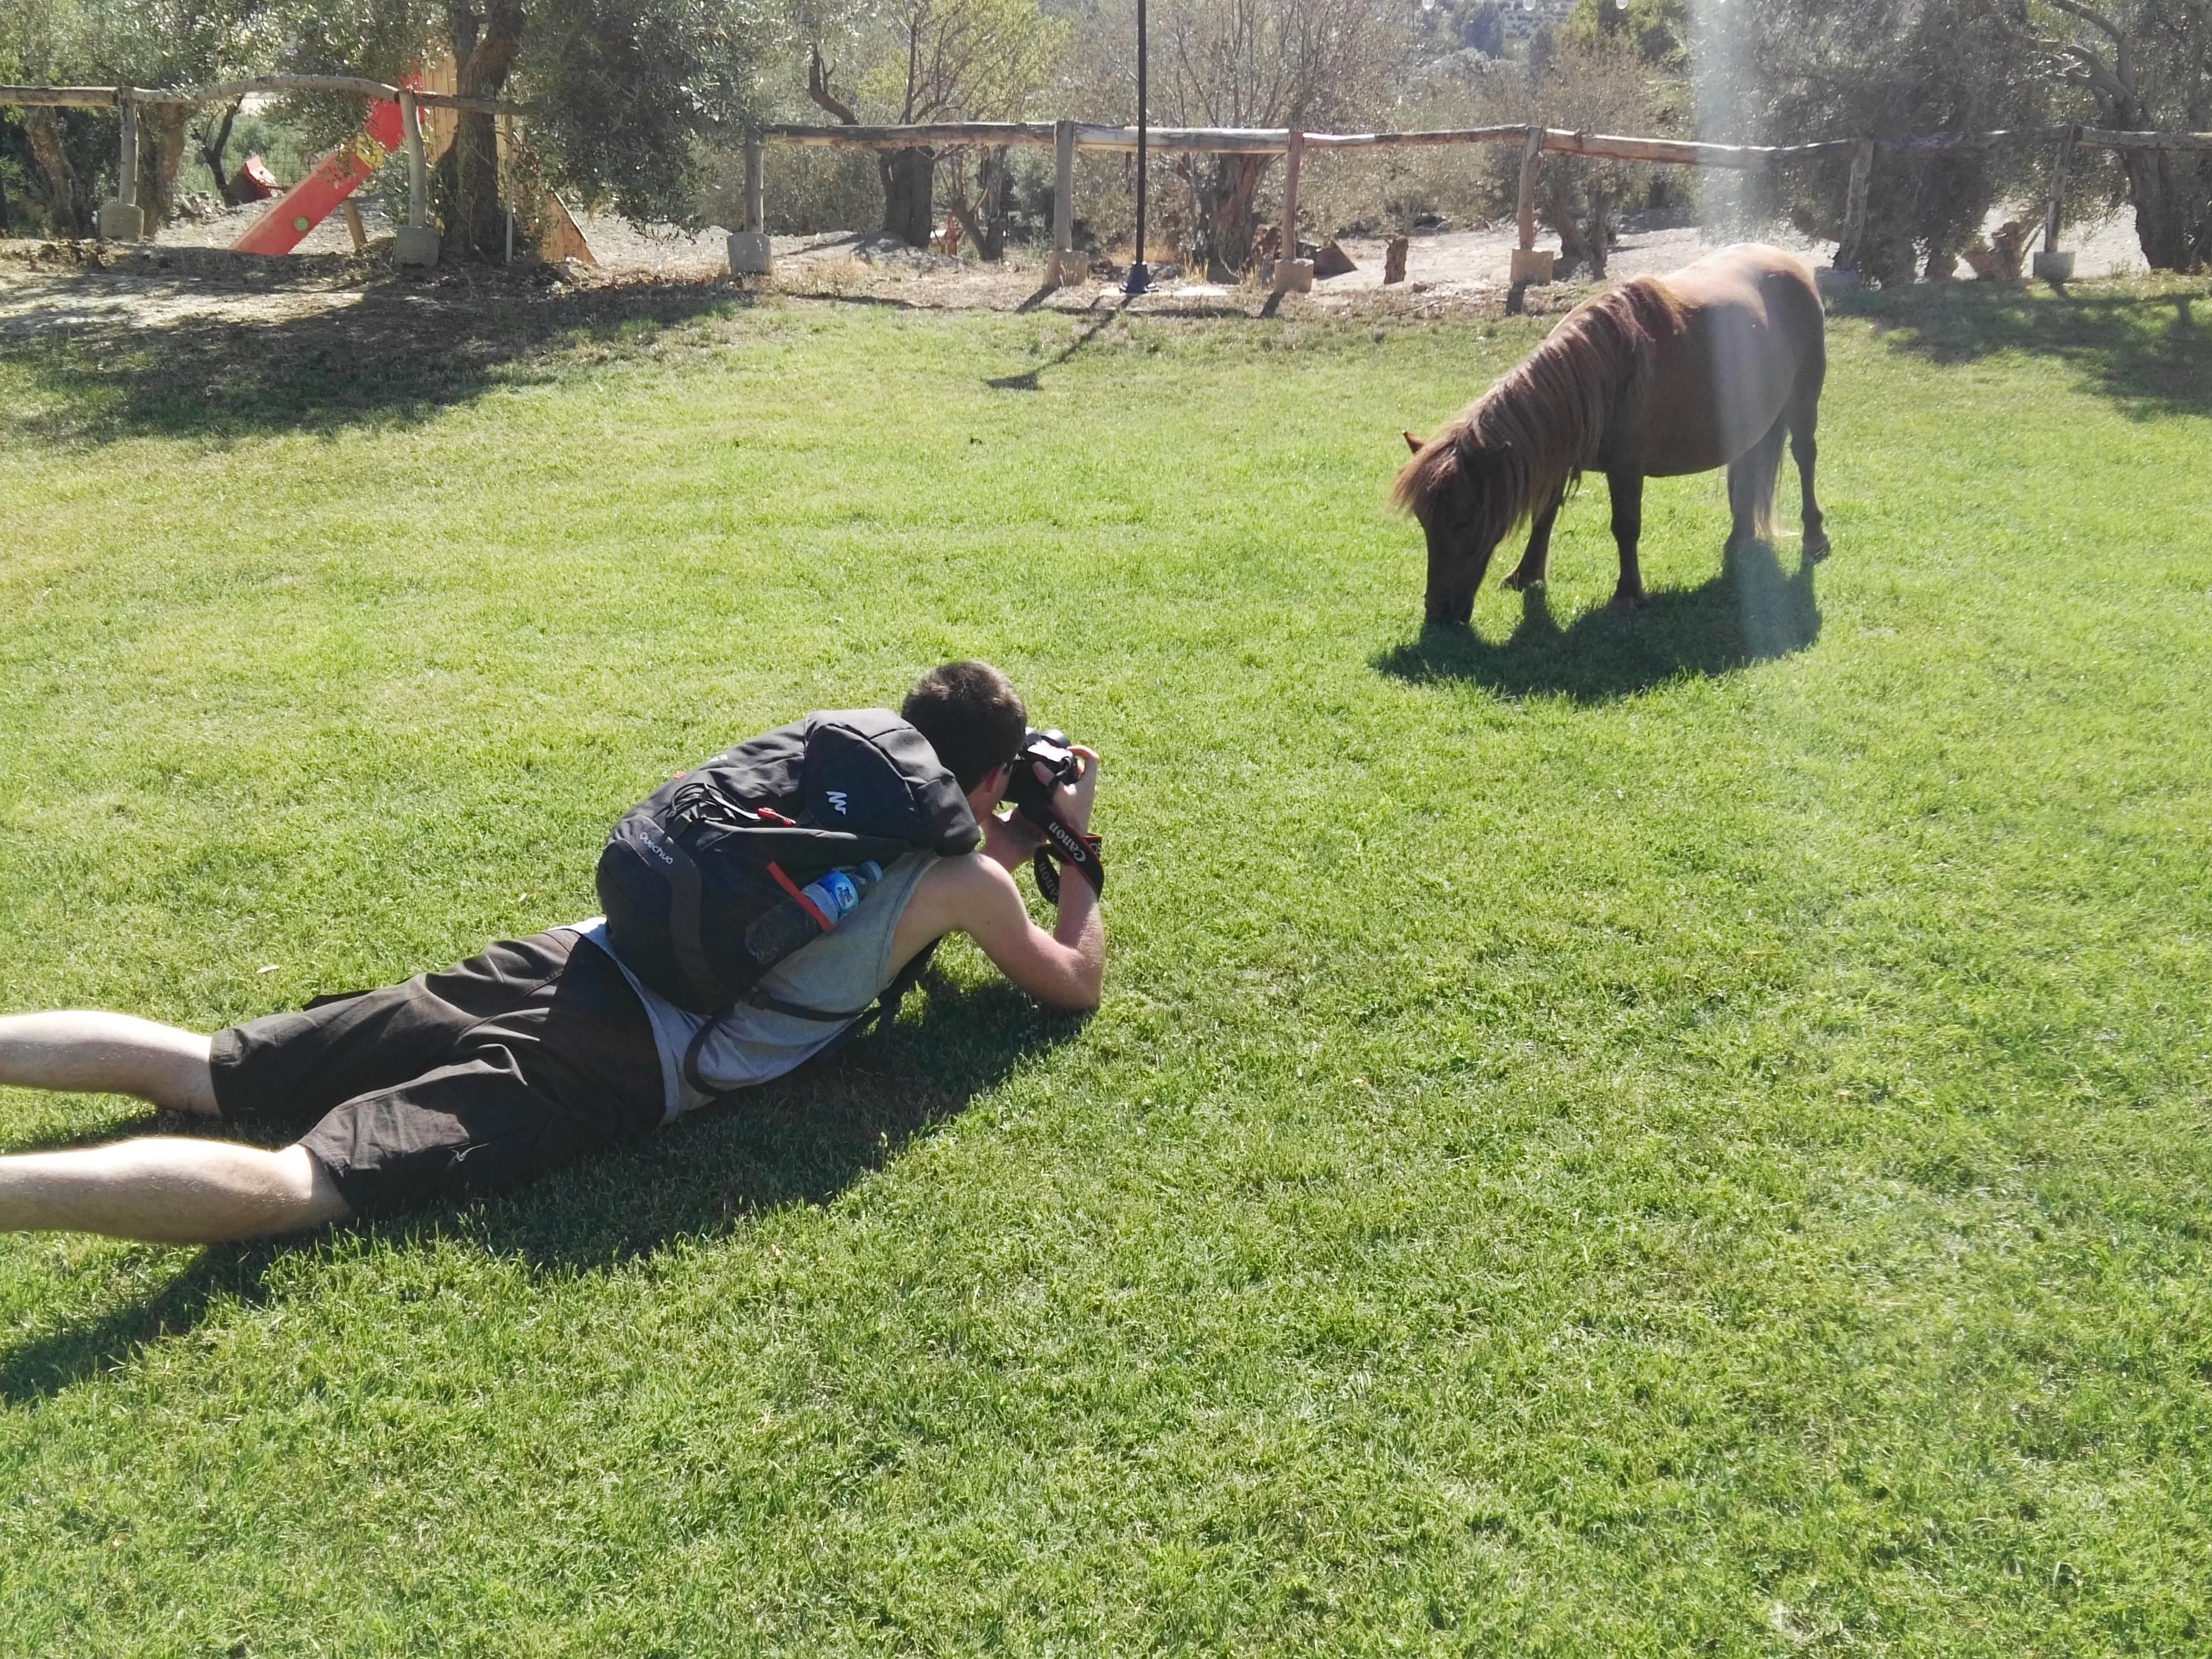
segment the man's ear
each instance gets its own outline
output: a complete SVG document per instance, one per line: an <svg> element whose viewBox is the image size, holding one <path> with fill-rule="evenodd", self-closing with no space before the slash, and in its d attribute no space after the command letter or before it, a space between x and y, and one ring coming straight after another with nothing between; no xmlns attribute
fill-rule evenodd
<svg viewBox="0 0 2212 1659"><path fill-rule="evenodd" d="M1409 430L1401 432L1410 451L1418 454L1423 447L1423 442Z"/></svg>

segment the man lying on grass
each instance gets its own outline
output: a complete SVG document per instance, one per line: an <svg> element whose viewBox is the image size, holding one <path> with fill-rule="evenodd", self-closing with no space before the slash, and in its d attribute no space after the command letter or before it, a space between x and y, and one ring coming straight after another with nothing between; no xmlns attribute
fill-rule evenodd
<svg viewBox="0 0 2212 1659"><path fill-rule="evenodd" d="M0 1158L0 1230L71 1230L161 1242L209 1243L275 1234L496 1191L637 1134L734 1089L777 1076L836 1042L856 1018L820 1011L864 1010L940 936L964 932L1013 982L1047 1005L1076 1010L1098 1004L1105 943L1094 886L1079 878L1059 882L1057 927L1049 934L1033 924L1011 872L1038 847L1038 834L1018 817L996 817L1026 731L1024 704L1003 675L983 663L952 663L923 676L900 712L935 756L920 755L947 818L975 850L954 856L919 850L868 865L866 890L841 890L850 914L826 917L777 869L775 878L823 932L768 969L751 995L718 1014L700 1013L646 983L667 975L615 956L605 918L496 945L455 968L202 1036L123 1014L65 1011L0 1018L0 1084L130 1094L169 1109L230 1120L283 1119L313 1126L282 1151L202 1138L149 1137L84 1149ZM1098 774L1097 755L1079 748L1079 778L1053 789L1050 805L1079 836L1086 830ZM881 716L875 723L920 752L911 732ZM847 793L830 791L826 810L846 811ZM694 921L689 959L703 963Z"/></svg>

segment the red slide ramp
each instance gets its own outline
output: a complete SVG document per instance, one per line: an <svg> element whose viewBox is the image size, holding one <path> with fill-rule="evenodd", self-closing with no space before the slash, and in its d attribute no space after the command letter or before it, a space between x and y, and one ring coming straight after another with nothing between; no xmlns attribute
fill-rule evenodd
<svg viewBox="0 0 2212 1659"><path fill-rule="evenodd" d="M395 100L373 100L361 132L320 159L305 179L270 203L266 211L231 245L232 250L271 255L289 253L309 232L373 175L403 138L399 106Z"/></svg>

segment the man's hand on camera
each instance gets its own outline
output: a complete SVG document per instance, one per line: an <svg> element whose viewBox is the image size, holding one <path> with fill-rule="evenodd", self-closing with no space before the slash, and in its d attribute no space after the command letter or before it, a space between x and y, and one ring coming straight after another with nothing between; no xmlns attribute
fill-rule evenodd
<svg viewBox="0 0 2212 1659"><path fill-rule="evenodd" d="M1077 783L1060 787L1054 793L1054 805L1060 816L1079 833L1087 833L1093 805L1100 765L1099 757L1095 750L1081 745L1070 745L1073 753L1082 761L1082 771ZM1041 781L1048 781L1049 775L1042 766L1036 767Z"/></svg>
<svg viewBox="0 0 2212 1659"><path fill-rule="evenodd" d="M990 815L982 824L982 853L1011 872L1019 870L1044 842L1042 835L1016 811ZM1079 833L1086 832L1092 811L1099 769L1099 757L1094 750L1071 744L1071 751L1079 757L1083 769L1075 784L1060 786L1054 791L1054 804L1058 812ZM1040 763L1035 766L1039 782L1050 782L1050 772Z"/></svg>
<svg viewBox="0 0 2212 1659"><path fill-rule="evenodd" d="M988 815L982 824L982 853L1011 872L1018 870L1028 862L1042 840L1042 834L1016 812Z"/></svg>

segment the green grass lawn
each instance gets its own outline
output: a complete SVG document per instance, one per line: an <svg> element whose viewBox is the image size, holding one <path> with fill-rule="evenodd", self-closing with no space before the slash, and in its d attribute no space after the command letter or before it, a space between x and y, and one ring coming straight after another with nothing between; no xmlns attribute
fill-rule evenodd
<svg viewBox="0 0 2212 1659"><path fill-rule="evenodd" d="M1106 760L1109 996L1088 1023L1044 1018L954 947L895 1033L512 1200L285 1245L195 1253L58 1236L0 1238L0 1650L20 1654L1179 1652L2175 1654L2212 1648L2212 338L2183 290L1870 298L1833 323L1821 472L1836 556L1802 573L1794 537L1723 574L1718 476L1656 483L1646 500L1648 613L1617 618L1601 480L1564 515L1544 601L1486 590L1473 635L1421 635L1419 535L1383 504L1403 426L1427 432L1540 338L1543 323L1113 322L644 295L441 313L392 298L345 320L15 343L0 357L0 1008L109 1005L206 1028L449 962L489 939L585 917L605 826L669 772L807 708L885 702L943 656L984 655ZM152 1127L129 1102L0 1091L0 1147L18 1151Z"/></svg>

